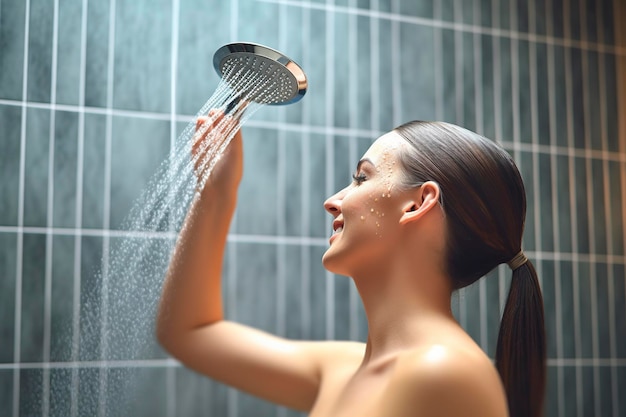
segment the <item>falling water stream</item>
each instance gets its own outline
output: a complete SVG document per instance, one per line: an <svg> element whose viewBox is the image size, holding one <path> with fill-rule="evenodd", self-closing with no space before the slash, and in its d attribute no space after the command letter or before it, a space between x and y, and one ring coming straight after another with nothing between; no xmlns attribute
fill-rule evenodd
<svg viewBox="0 0 626 417"><path fill-rule="evenodd" d="M184 222L188 209L198 190L204 186L213 168L237 131L263 104L271 102L274 89L271 80L260 76L255 69L233 67L225 71L217 89L179 136L168 158L162 163L139 199L135 203L122 228L126 232L120 237L111 237L109 250L104 253L102 267L93 281L97 284L81 288L80 337L74 336L72 343L71 394L70 415L128 415L128 408L136 398L132 398L132 384L136 383L132 368L145 362L145 358L164 358L154 339L154 320L164 277L177 236ZM218 120L213 116L196 130L196 118L208 115L210 109L218 109L217 114L227 113ZM206 136L195 153L191 151L197 137ZM98 372L85 372L86 368L95 368Z"/></svg>

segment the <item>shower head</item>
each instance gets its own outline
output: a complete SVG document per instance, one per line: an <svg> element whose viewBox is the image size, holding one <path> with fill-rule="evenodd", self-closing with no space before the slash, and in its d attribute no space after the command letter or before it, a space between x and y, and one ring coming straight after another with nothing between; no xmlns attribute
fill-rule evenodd
<svg viewBox="0 0 626 417"><path fill-rule="evenodd" d="M235 91L238 97L262 104L276 105L289 104L299 101L306 92L307 86L306 76L299 65L281 53L266 46L250 43L232 43L220 47L215 53L213 59L214 68L218 73ZM250 78L249 82L242 81L242 78Z"/></svg>

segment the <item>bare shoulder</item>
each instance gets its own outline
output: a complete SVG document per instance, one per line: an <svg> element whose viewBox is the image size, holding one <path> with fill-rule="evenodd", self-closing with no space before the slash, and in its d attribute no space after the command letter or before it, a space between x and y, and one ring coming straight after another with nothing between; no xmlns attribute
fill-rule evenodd
<svg viewBox="0 0 626 417"><path fill-rule="evenodd" d="M505 394L497 371L487 356L478 349L457 348L453 346L436 344L409 351L400 355L397 360L390 380L385 398L385 408L394 410L388 415L399 416L414 416L419 409L419 415L438 416L461 415L469 417L475 416L486 417L504 417L508 415Z"/></svg>

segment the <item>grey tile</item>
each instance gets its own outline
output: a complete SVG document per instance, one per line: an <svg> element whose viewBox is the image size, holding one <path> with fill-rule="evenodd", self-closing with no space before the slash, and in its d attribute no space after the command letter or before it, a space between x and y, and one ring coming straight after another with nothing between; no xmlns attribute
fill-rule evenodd
<svg viewBox="0 0 626 417"><path fill-rule="evenodd" d="M142 191L156 191L149 188L150 180L160 181L164 178L156 178L159 169L169 153L169 123L164 121L121 117L113 117L113 135L111 163L111 192L110 223L113 228L128 227L124 222L131 210L139 200Z"/></svg>
<svg viewBox="0 0 626 417"><path fill-rule="evenodd" d="M514 126L513 121L513 106L512 83L518 80L512 80L511 41L505 38L501 38L499 44L500 68L495 71L500 71L499 75L501 85L494 87L500 90L500 102L501 106L500 111L501 115L502 137L496 139L500 141L512 141L514 137L513 130Z"/></svg>
<svg viewBox="0 0 626 417"><path fill-rule="evenodd" d="M17 100L22 100L23 70L24 55L25 17L26 2L4 2L2 9L2 14L0 14L0 44L2 44L2 53L0 56L0 97L4 99ZM6 126L3 122L1 126Z"/></svg>
<svg viewBox="0 0 626 417"><path fill-rule="evenodd" d="M30 3L29 39L28 50L28 76L27 97L29 101L50 103L51 83L52 47L53 15L53 4L42 0L37 0Z"/></svg>
<svg viewBox="0 0 626 417"><path fill-rule="evenodd" d="M582 415L586 416L597 415L596 410L594 386L595 384L593 372L594 371L593 367L589 366L581 366L582 380L582 391L583 395L582 404Z"/></svg>
<svg viewBox="0 0 626 417"><path fill-rule="evenodd" d="M75 238L71 236L54 236L52 243L52 271L51 294L51 310L50 323L51 329L50 360L54 362L71 361L72 347L74 308L73 304L74 294L74 264Z"/></svg>
<svg viewBox="0 0 626 417"><path fill-rule="evenodd" d="M98 237L83 237L80 241L81 266L80 273L80 349L79 354L80 360L89 361L97 360L100 358L102 326L102 295L101 280L98 271L99 271L102 257L102 238Z"/></svg>
<svg viewBox="0 0 626 417"><path fill-rule="evenodd" d="M478 25L485 27L492 27L493 11L494 6L491 2L480 1L476 3L480 11L480 21L474 22Z"/></svg>
<svg viewBox="0 0 626 417"><path fill-rule="evenodd" d="M387 131L393 129L395 125L393 103L393 78L389 75L392 61L392 27L393 23L387 20L379 20L379 35L378 40L373 40L378 43L378 69L379 75L378 80L373 81L377 83L379 91L379 97L376 103L378 107L377 114L372 114L372 128L377 128L382 131Z"/></svg>
<svg viewBox="0 0 626 417"><path fill-rule="evenodd" d="M512 29L516 23L511 22L512 15L515 16L515 14L511 12L515 9L515 0L503 0L498 2L499 6L499 23L500 23L499 27L505 29Z"/></svg>
<svg viewBox="0 0 626 417"><path fill-rule="evenodd" d="M626 207L622 206L621 199L614 197L615 196L619 196L626 186L626 184L623 184L620 178L620 170L619 163L609 161L609 177L605 180L609 182L609 195L613 197L610 198L611 221L609 227L609 234L612 238L613 254L617 254L624 253L624 227L624 222L626 218L625 214Z"/></svg>
<svg viewBox="0 0 626 417"><path fill-rule="evenodd" d="M558 371L557 367L551 366L547 366L547 374L546 389L544 409L544 415L549 416L559 416L558 407Z"/></svg>
<svg viewBox="0 0 626 417"><path fill-rule="evenodd" d="M593 51L588 51L584 56L587 62L586 69L586 79L588 92L584 93L588 104L586 114L588 121L589 138L588 139L587 148L597 150L602 150L603 144L601 121L602 116L600 113L602 106L591 103L600 103L600 84L598 64L598 54Z"/></svg>
<svg viewBox="0 0 626 417"><path fill-rule="evenodd" d="M596 263L595 268L596 278L595 282L596 292L596 323L598 343L598 349L597 356L601 358L611 358L611 341L613 331L610 327L610 315L609 306L616 294L609 294L609 281L608 271L610 266L604 263Z"/></svg>
<svg viewBox="0 0 626 417"><path fill-rule="evenodd" d="M213 54L219 47L230 42L230 16L231 4L227 2L220 2L213 4L209 7L200 7L192 2L180 2L179 33L176 82L176 111L180 114L195 114L214 92L219 82L219 78L213 67Z"/></svg>
<svg viewBox="0 0 626 417"><path fill-rule="evenodd" d="M617 371L611 367L599 367L598 371L599 375L599 379L600 415L616 415L618 410L616 407L619 396L620 395L614 396L614 393L620 393L619 389L613 390L612 373Z"/></svg>
<svg viewBox="0 0 626 417"><path fill-rule="evenodd" d="M64 416L71 415L71 396L72 390L77 388L72 383L72 370L68 369L52 369L50 372L50 394L49 398L50 414L52 416Z"/></svg>
<svg viewBox="0 0 626 417"><path fill-rule="evenodd" d="M575 318L579 311L575 310L574 290L575 284L573 274L573 266L571 262L561 261L561 290L560 294L555 294L561 296L562 334L563 358L576 358L579 354L576 350L576 338L579 331L575 326Z"/></svg>
<svg viewBox="0 0 626 417"><path fill-rule="evenodd" d="M19 405L19 410L21 415L29 416L39 415L42 409L43 375L43 371L40 369L26 369L20 371L20 382Z"/></svg>
<svg viewBox="0 0 626 417"><path fill-rule="evenodd" d="M567 416L571 416L576 415L577 411L578 394L577 387L577 373L580 370L575 367L571 366L564 366L563 369L564 378L563 376L563 386L564 398L566 399L565 404L564 410L562 410L563 415Z"/></svg>
<svg viewBox="0 0 626 417"><path fill-rule="evenodd" d="M564 8L563 6L564 0L553 0L549 5L550 9L548 13L549 18L552 25L552 35L558 38L562 38L564 35L564 21L565 23L564 14Z"/></svg>
<svg viewBox="0 0 626 417"><path fill-rule="evenodd" d="M557 333L557 312L555 308L557 295L556 293L554 275L555 277L555 270L554 261L539 261L537 267L541 263L543 273L540 279L542 279L542 289L544 304L544 311L546 335L547 355L548 358L554 358L558 357L557 347L558 341L563 336Z"/></svg>
<svg viewBox="0 0 626 417"><path fill-rule="evenodd" d="M533 13L529 13L529 18L531 22L535 25L534 29L534 33L541 35L546 35L547 30L547 26L549 23L550 15L548 14L550 3L541 1L537 1L535 0L533 4L534 8Z"/></svg>
<svg viewBox="0 0 626 417"><path fill-rule="evenodd" d="M438 2L439 3L440 19L446 21L454 21L454 6L455 0L443 0ZM434 13L435 16L435 10Z"/></svg>
<svg viewBox="0 0 626 417"><path fill-rule="evenodd" d="M616 367L617 379L617 392L623 392L626 387L626 367ZM618 409L622 410L626 409L626 398L623 396L619 396L618 401Z"/></svg>
<svg viewBox="0 0 626 417"><path fill-rule="evenodd" d="M107 374L106 395L105 393L107 415L124 415L141 417L156 416L166 416L168 394L166 386L167 382L167 368L109 368Z"/></svg>
<svg viewBox="0 0 626 417"><path fill-rule="evenodd" d="M590 237L589 223L594 220L589 218L589 204L591 204L587 196L587 188L591 185L587 183L588 177L591 173L587 172L586 167L586 161L582 158L575 158L574 162L575 166L575 178L572 180L575 181L576 205L577 212L576 225L576 231L578 235L578 248L573 248L580 253L590 253Z"/></svg>
<svg viewBox="0 0 626 417"><path fill-rule="evenodd" d="M618 108L618 94L610 93L616 91L617 91L617 70L616 57L610 54L603 55L605 70L600 76L607 93L605 98L606 102L606 109L614 109ZM618 112L611 111L607 111L605 116L606 118L606 130L608 146L608 151L619 151L620 147L619 132ZM622 145L625 141L621 141Z"/></svg>
<svg viewBox="0 0 626 417"><path fill-rule="evenodd" d="M98 415L98 405L100 386L100 376L101 370L97 368L80 368L78 371L78 385L74 389L78 388L78 393L77 398L78 402L77 406L79 415Z"/></svg>
<svg viewBox="0 0 626 417"><path fill-rule="evenodd" d="M538 137L533 138L537 143L549 145L551 140L550 133L550 110L549 106L550 96L549 98L551 86L549 85L548 72L548 49L546 45L537 43L536 46L536 67L530 70L534 71L537 78L536 97L536 102L531 104L536 107L537 121L537 127ZM531 109L526 110L531 111Z"/></svg>
<svg viewBox="0 0 626 417"><path fill-rule="evenodd" d="M328 338L326 322L330 307L329 303L333 300L328 300L326 296L328 281L326 277L326 271L323 267L321 260L326 248L310 247L310 280L308 284L307 293L310 298L311 309L310 338L314 340L324 340Z"/></svg>
<svg viewBox="0 0 626 417"><path fill-rule="evenodd" d="M20 358L22 362L41 362L43 357L44 298L45 266L46 239L44 235L24 234L22 289L21 333L21 353Z"/></svg>
<svg viewBox="0 0 626 417"><path fill-rule="evenodd" d="M326 97L327 91L327 80L328 74L326 74L327 53L326 40L327 24L325 12L312 9L310 12L310 24L311 36L307 44L309 60L303 63L306 67L306 71L310 87L307 93L306 100L306 115L310 124L316 126L330 123L326 117L326 109L329 105L333 97Z"/></svg>
<svg viewBox="0 0 626 417"><path fill-rule="evenodd" d="M480 88L480 85L476 85L474 81L475 80L476 64L475 59L481 59L475 57L473 52L475 47L475 43L479 39L472 34L464 34L462 37L462 48L464 52L463 69L462 108L463 108L462 121L463 126L472 131L476 131L480 123L477 119L476 112L476 90Z"/></svg>
<svg viewBox="0 0 626 417"><path fill-rule="evenodd" d="M277 415L277 411L276 406L270 403L243 393L238 393L237 400L237 406L238 414L244 416L256 415L261 416L272 416Z"/></svg>
<svg viewBox="0 0 626 417"><path fill-rule="evenodd" d="M483 121L482 119L483 129L482 134L489 138L495 139L496 135L495 126L495 95L499 94L494 85L494 55L493 40L492 36L482 35L480 37L481 56L482 64L481 62L482 73L480 77L482 93L482 101L483 107L482 111Z"/></svg>
<svg viewBox="0 0 626 417"><path fill-rule="evenodd" d="M571 0L569 4L569 15L564 16L566 20L569 20L570 28L570 38L577 40L581 39L581 27L584 23L581 18L580 13L580 7L579 3L584 0Z"/></svg>
<svg viewBox="0 0 626 417"><path fill-rule="evenodd" d="M487 346L483 347L485 351L491 358L495 358L496 348L500 325L500 315L501 317L499 298L499 268L497 268L484 277L485 283L486 302L487 328L482 330L487 332Z"/></svg>
<svg viewBox="0 0 626 417"><path fill-rule="evenodd" d="M608 253L607 227L611 227L611 220L610 215L605 204L605 186L608 186L610 179L604 174L604 161L593 159L591 162L591 177L593 186L591 186L593 206L593 217L590 212L591 222L591 226L594 233L590 236L595 245L594 252L603 255Z"/></svg>
<svg viewBox="0 0 626 417"><path fill-rule="evenodd" d="M481 338L483 329L481 327L481 310L487 306L481 305L480 291L478 282L464 288L464 303L461 304L461 322L467 332L477 344L481 345Z"/></svg>
<svg viewBox="0 0 626 417"><path fill-rule="evenodd" d="M278 249L283 251L283 257L280 261L284 272L284 281L285 307L286 313L284 319L285 327L284 336L294 339L303 339L307 338L308 323L304 323L306 309L308 305L307 300L303 300L303 288L308 271L305 271L305 252L308 248L304 246L296 245L285 245Z"/></svg>
<svg viewBox="0 0 626 417"><path fill-rule="evenodd" d="M74 113L56 111L54 151L54 194L53 217L53 225L57 227L63 227L70 228L76 226L77 175L78 159L83 157L78 152L79 133L78 130L78 114ZM89 169L88 165L83 169Z"/></svg>
<svg viewBox="0 0 626 417"><path fill-rule="evenodd" d="M278 207L279 213L279 222L282 222L286 235L295 236L300 236L305 234L303 227L305 219L305 210L310 210L309 205L305 206L304 200L307 192L304 188L305 177L310 173L304 171L307 162L308 156L305 151L306 146L304 135L294 132L283 133L284 159L284 171L282 178L278 178L279 183L283 183L284 191L284 207Z"/></svg>
<svg viewBox="0 0 626 417"><path fill-rule="evenodd" d="M344 136L335 136L332 148L334 155L333 167L332 168L334 177L333 188L331 191L331 195L348 186L352 181L352 176L355 171L356 165L361 156L356 154L356 148L352 155L350 151L351 143L351 140L354 148L356 139L352 139Z"/></svg>
<svg viewBox="0 0 626 417"><path fill-rule="evenodd" d="M571 57L571 69L570 67L571 76L572 90L570 98L573 112L572 116L572 120L574 131L573 143L576 148L583 148L586 146L585 137L585 104L584 87L583 89L586 75L583 69L583 61L582 52L577 49L569 49Z"/></svg>
<svg viewBox="0 0 626 417"><path fill-rule="evenodd" d="M228 407L227 395L227 388L211 380L207 377L203 376L184 368L175 368L175 387L176 409L175 415L183 416L220 415L226 415Z"/></svg>
<svg viewBox="0 0 626 417"><path fill-rule="evenodd" d="M0 205L0 224L8 226L17 225L18 217L18 209L21 141L20 134L20 129L21 109L17 107L7 106L0 106L0 120L1 132L3 139L0 143L0 177L3 179L0 182L0 193L3 197L3 201Z"/></svg>
<svg viewBox="0 0 626 417"><path fill-rule="evenodd" d="M85 124L83 160L82 197L82 227L98 229L104 227L105 167L106 149L106 120L104 116L89 114L85 114Z"/></svg>
<svg viewBox="0 0 626 417"><path fill-rule="evenodd" d="M573 181L569 173L569 166L571 162L567 156L556 156L557 162L556 172L557 178L555 191L558 216L560 243L560 248L555 248L559 251L564 252L571 252L577 249L573 248L572 211L572 206L570 203L570 181Z"/></svg>
<svg viewBox="0 0 626 417"><path fill-rule="evenodd" d="M0 412L3 415L11 415L13 411L13 375L14 371L4 369L0 371Z"/></svg>
<svg viewBox="0 0 626 417"><path fill-rule="evenodd" d="M568 146L568 117L567 110L569 101L568 96L566 82L566 78L564 74L568 69L566 66L566 59L568 51L561 47L554 46L554 86L553 91L555 98L555 124L556 138L552 139L560 146Z"/></svg>
<svg viewBox="0 0 626 417"><path fill-rule="evenodd" d="M334 38L332 50L333 52L332 59L334 71L332 80L335 86L332 93L331 102L326 105L332 106L333 112L334 126L345 128L351 126L350 112L350 108L358 103L351 100L352 95L356 92L352 90L351 78L356 77L360 82L362 77L362 72L369 72L369 65L361 66L362 62L366 57L358 56L364 51L357 47L358 52L357 57L358 61L354 62L350 59L352 46L349 42L349 14L336 14L334 17ZM358 84L357 90L363 90L369 92L369 83ZM368 33L363 33L363 37L368 37ZM355 71L357 67L361 70ZM329 73L326 77L330 77ZM368 126L360 126L365 128Z"/></svg>
<svg viewBox="0 0 626 417"><path fill-rule="evenodd" d="M332 194L327 191L325 186L326 182L327 170L325 163L326 159L326 141L324 136L316 134L311 134L308 151L310 175L308 176L309 182L305 186L308 191L308 196L310 204L309 221L309 230L305 232L311 237L328 237L329 230L330 218L323 208L322 204Z"/></svg>
<svg viewBox="0 0 626 417"><path fill-rule="evenodd" d="M276 275L277 261L276 246L263 244L247 244L241 243L237 245L236 256L237 261L236 284L236 289L234 294L227 296L227 299L237 299L236 311L236 320L273 333L276 333L276 323L277 290Z"/></svg>
<svg viewBox="0 0 626 417"><path fill-rule="evenodd" d="M238 195L237 222L236 229L239 234L252 234L275 235L277 231L277 193L278 175L277 168L278 164L277 151L277 132L273 130L249 128L246 131L246 138L244 142L244 154L249 156L244 158L244 177L240 186Z"/></svg>
<svg viewBox="0 0 626 417"><path fill-rule="evenodd" d="M79 95L80 87L79 82L81 79L81 26L82 2L78 0L59 2L58 19L57 67L56 92L56 102L71 105L78 105L80 99Z"/></svg>
<svg viewBox="0 0 626 417"><path fill-rule="evenodd" d="M434 8L432 0L422 0L424 1L408 2L398 2L399 8L398 13L404 16L413 16L427 18L433 18L433 8Z"/></svg>
<svg viewBox="0 0 626 417"><path fill-rule="evenodd" d="M167 113L170 109L171 46L171 33L172 23L171 2L167 0L149 1L116 4L115 62L114 77L114 107L121 109Z"/></svg>
<svg viewBox="0 0 626 417"><path fill-rule="evenodd" d="M614 311L616 346L616 351L615 355L619 358L626 357L626 315L619 313L625 311L626 311L626 269L624 265L619 265L616 264L612 265L614 277L614 292L612 295L614 298ZM622 381L626 387L626 379Z"/></svg>
<svg viewBox="0 0 626 417"><path fill-rule="evenodd" d="M37 226L42 227L46 225L47 217L48 176L49 156L49 131L50 115L48 111L37 109L29 109L27 112L27 122L25 158L24 189L24 226Z"/></svg>
<svg viewBox="0 0 626 417"><path fill-rule="evenodd" d="M526 212L526 220L523 237L522 247L526 250L536 250L536 238L535 223L541 214L536 212L534 203L536 199L540 198L539 193L541 191L534 188L533 175L533 167L534 163L533 158L533 153L523 151L519 153L520 157L519 161L516 161L524 182L524 184L526 191L527 207Z"/></svg>
<svg viewBox="0 0 626 417"><path fill-rule="evenodd" d="M529 16L529 6L527 1L513 0L511 1L516 9L514 13L516 20L515 24L518 31L524 33L529 33L529 19L535 18L533 16Z"/></svg>
<svg viewBox="0 0 626 417"><path fill-rule="evenodd" d="M87 19L85 73L85 105L93 107L106 107L107 103L107 91L108 83L113 81L108 79L109 33L109 20L110 0L94 2L88 2Z"/></svg>
<svg viewBox="0 0 626 417"><path fill-rule="evenodd" d="M443 103L443 111L442 120L447 122L456 123L460 116L456 114L456 84L455 73L457 64L455 61L455 33L450 30L441 30L442 52L442 72L439 77L442 77L441 84L444 90L436 93L442 95L441 99Z"/></svg>
<svg viewBox="0 0 626 417"><path fill-rule="evenodd" d="M518 41L518 56L513 58L518 60L513 62L517 69L518 79L513 81L518 85L519 98L518 107L519 111L518 115L519 125L519 138L522 143L530 143L532 140L532 122L530 108L535 104L531 102L531 72L532 70L529 65L529 54L530 49L529 42L523 41Z"/></svg>
<svg viewBox="0 0 626 417"><path fill-rule="evenodd" d="M400 29L400 35L401 43L399 47L402 53L400 88L401 92L400 102L402 107L400 111L400 120L405 121L417 119L426 120L432 120L436 118L434 102L436 94L434 82L435 76L435 66L434 33L432 28L422 26L401 24ZM444 65L444 70L454 72L452 67L448 68ZM420 43L420 48L411 48L416 43ZM444 39L447 32L444 30Z"/></svg>
<svg viewBox="0 0 626 417"><path fill-rule="evenodd" d="M593 278L591 275L591 265L586 262L579 262L578 267L580 272L579 285L579 311L577 312L580 318L581 352L578 352L578 357L587 358L594 358L593 345L593 335L595 323L592 322L592 311L591 288Z"/></svg>
<svg viewBox="0 0 626 417"><path fill-rule="evenodd" d="M0 345L0 363L11 363L14 359L14 341L15 331L14 327L15 313L15 296L16 270L17 258L16 260L17 244L17 238L15 234L5 233L0 233L0 262L2 277L0 280L0 318L0 338L5 342Z"/></svg>
<svg viewBox="0 0 626 417"><path fill-rule="evenodd" d="M335 276L335 279L328 284L333 287L334 299L332 300L334 307L334 318L333 322L334 332L334 339L339 340L346 340L350 339L351 330L351 322L353 318L356 318L350 307L350 294L352 285L352 282L350 278L342 276Z"/></svg>
<svg viewBox="0 0 626 417"><path fill-rule="evenodd" d="M552 189L552 177L551 173L552 165L552 160L550 155L541 153L536 156L538 164L539 189L535 190L537 194L536 198L539 200L539 211L535 220L540 222L540 236L539 237L542 250L552 252L559 249L555 247L554 222L559 220L554 218L553 215L554 204L557 204L558 197L557 194L558 190Z"/></svg>

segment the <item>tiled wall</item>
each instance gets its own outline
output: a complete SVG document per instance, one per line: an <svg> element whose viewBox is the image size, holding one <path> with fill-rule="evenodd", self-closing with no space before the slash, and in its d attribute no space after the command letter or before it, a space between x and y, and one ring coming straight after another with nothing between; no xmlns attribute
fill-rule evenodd
<svg viewBox="0 0 626 417"><path fill-rule="evenodd" d="M281 108L263 107L245 126L246 167L238 211L230 234L225 272L228 317L291 337L364 339L367 331L356 293L348 279L325 273L320 262L331 228L321 202L347 182L356 161L377 135L410 119L440 119L464 125L502 143L516 158L526 181L529 205L524 247L538 268L545 295L549 361L547 416L626 416L626 247L626 130L623 123L626 44L619 30L621 0L330 0L325 2L277 0L194 1L190 0L0 0L0 415L266 416L295 414L230 390L185 370L150 342L140 350L124 350L114 334L149 329L149 321L123 317L124 282L103 282L101 273L116 239L124 239L122 221L183 128L212 93L218 82L210 61L216 48L233 40L248 40L281 49L305 68L311 85L301 103ZM500 267L477 285L454 296L454 310L461 323L492 357L510 272ZM135 296L154 302L162 278L156 273Z"/></svg>

